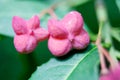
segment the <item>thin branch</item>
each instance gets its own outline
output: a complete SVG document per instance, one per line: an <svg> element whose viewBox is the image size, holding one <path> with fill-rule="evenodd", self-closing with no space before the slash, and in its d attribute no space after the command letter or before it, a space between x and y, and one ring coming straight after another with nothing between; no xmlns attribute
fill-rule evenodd
<svg viewBox="0 0 120 80"><path fill-rule="evenodd" d="M100 58L101 68L101 74L107 74L108 73L108 69L107 69L104 56L102 52L99 48L99 46L97 46L98 48Z"/></svg>
<svg viewBox="0 0 120 80"><path fill-rule="evenodd" d="M54 18L57 19L57 16L54 11L55 9L58 5L59 4L61 3L56 3L54 4L50 7L40 12L42 13L39 14L39 18L41 18L46 14L48 14Z"/></svg>
<svg viewBox="0 0 120 80"><path fill-rule="evenodd" d="M47 9L46 9L42 11L41 12L38 16L40 17L38 18L42 18L46 13L47 15Z"/></svg>
<svg viewBox="0 0 120 80"><path fill-rule="evenodd" d="M96 46L97 45L100 57L101 67L101 72L104 72L102 71L106 69L107 71L106 63L105 65L104 55L106 58L109 62L112 68L114 68L117 64L111 57L109 54L109 53L106 49L101 46L101 34L103 23L104 22L101 22L99 27L100 27L98 35L96 42Z"/></svg>
<svg viewBox="0 0 120 80"><path fill-rule="evenodd" d="M101 21L99 28L98 36L96 41L96 45L97 45L100 58L101 68L101 74L105 74L109 71L108 70L106 66L105 59L103 53L100 49L101 43L101 32L103 24Z"/></svg>
<svg viewBox="0 0 120 80"><path fill-rule="evenodd" d="M101 46L100 47L99 49L103 52L103 53L107 59L110 63L112 68L114 68L117 64L111 57L109 54L109 53L106 49Z"/></svg>
<svg viewBox="0 0 120 80"><path fill-rule="evenodd" d="M57 19L57 15L55 13L53 9L49 9L48 13L53 17L51 18Z"/></svg>

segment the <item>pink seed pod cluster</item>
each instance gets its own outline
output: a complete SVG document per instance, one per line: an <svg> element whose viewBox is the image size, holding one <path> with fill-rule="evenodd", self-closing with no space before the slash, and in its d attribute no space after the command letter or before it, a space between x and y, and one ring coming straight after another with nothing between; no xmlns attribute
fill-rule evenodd
<svg viewBox="0 0 120 80"><path fill-rule="evenodd" d="M100 76L100 79L98 80L120 80L120 65L119 65L113 69L110 69L109 73L105 75Z"/></svg>
<svg viewBox="0 0 120 80"><path fill-rule="evenodd" d="M50 34L50 36L48 42L48 47L52 54L56 56L62 56L67 54L72 48L80 50L86 48L88 45L90 40L89 37L88 33L83 29L83 19L81 15L81 14L76 11L73 11L69 13L61 20L51 19L48 21L48 30Z"/></svg>
<svg viewBox="0 0 120 80"><path fill-rule="evenodd" d="M41 28L40 25L40 21L38 16L34 16L29 20L25 20L17 16L14 16L12 22L12 26L14 30L14 31L16 34L14 38L14 44L17 51L21 53L29 53L33 51L37 45L38 43L39 42L46 39L47 37L48 39L49 33L47 30Z"/></svg>
<svg viewBox="0 0 120 80"><path fill-rule="evenodd" d="M16 34L14 38L14 44L17 51L21 53L29 53L33 51L39 42L48 38L48 47L52 54L56 56L62 56L67 54L72 48L80 50L86 48L88 45L90 40L89 37L88 33L83 29L83 19L81 15L81 14L76 11L73 11L69 13L61 20L51 19L48 22L48 31L41 28L40 25L40 21L38 16L34 16L29 20L25 20L17 16L14 16L12 22L12 24L14 31Z"/></svg>

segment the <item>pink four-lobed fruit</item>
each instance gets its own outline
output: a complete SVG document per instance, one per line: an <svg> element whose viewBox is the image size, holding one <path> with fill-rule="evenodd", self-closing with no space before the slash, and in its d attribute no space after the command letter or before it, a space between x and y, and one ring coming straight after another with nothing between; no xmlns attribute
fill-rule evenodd
<svg viewBox="0 0 120 80"><path fill-rule="evenodd" d="M33 51L37 45L39 41L46 40L44 39L48 38L49 34L50 33L46 30L40 27L40 22L39 17L35 15L36 16L34 16L29 20L24 20L24 19L17 16L14 16L12 22L12 26L14 30L15 34L16 32L14 39L14 44L17 51L21 53L29 53Z"/></svg>
<svg viewBox="0 0 120 80"><path fill-rule="evenodd" d="M73 11L69 13L61 20L51 19L48 21L48 30L50 34L50 36L48 42L48 47L50 51L51 51L53 55L58 56L62 56L67 54L72 48L80 50L86 48L88 45L90 40L89 37L88 33L83 29L83 19L81 15L81 14L76 11Z"/></svg>

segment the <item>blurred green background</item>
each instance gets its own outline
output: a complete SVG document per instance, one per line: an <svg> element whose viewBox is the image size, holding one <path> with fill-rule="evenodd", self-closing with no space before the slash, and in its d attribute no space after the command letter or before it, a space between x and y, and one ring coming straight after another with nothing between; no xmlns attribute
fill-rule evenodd
<svg viewBox="0 0 120 80"><path fill-rule="evenodd" d="M118 57L116 58L120 59L120 0L0 0L0 80L27 80L36 69L37 67L46 62L52 57L53 57L49 51L47 47L47 40L40 43L39 44L35 50L30 54L26 55L27 54L20 54L15 50L13 42L14 33L12 29L11 23L12 21L12 17L16 15L19 16L24 17L22 18L29 19L31 16L42 13L42 11L49 8L57 3L58 4L55 8L55 10L54 10L59 19L61 19L64 15L73 10L75 10L79 11L82 15L84 19L85 23L84 27L88 32L90 36L91 40L91 42L94 42L96 39L99 27L99 23L102 21L104 21L104 26L102 32L102 41L104 45L108 48L113 58ZM52 17L47 14L41 18L41 26L45 28L47 28L47 20Z"/></svg>

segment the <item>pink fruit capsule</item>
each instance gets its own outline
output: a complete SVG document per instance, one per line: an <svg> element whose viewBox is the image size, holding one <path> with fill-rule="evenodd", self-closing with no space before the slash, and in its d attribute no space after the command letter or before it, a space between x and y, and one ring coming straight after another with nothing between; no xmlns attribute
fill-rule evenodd
<svg viewBox="0 0 120 80"><path fill-rule="evenodd" d="M17 16L14 16L12 22L12 24L14 31L16 34L14 38L14 44L17 51L21 53L29 53L33 51L37 45L37 43L48 38L49 34L50 33L46 30L41 28L40 25L40 21L38 16L34 16L29 20L25 20Z"/></svg>
<svg viewBox="0 0 120 80"><path fill-rule="evenodd" d="M76 11L73 11L69 13L61 20L50 19L48 22L48 30L50 34L50 37L48 41L48 47L52 54L56 56L61 56L65 55L73 48L81 50L82 49L86 48L88 46L90 39L89 41L89 36L87 32L83 29L83 19L81 15L81 14Z"/></svg>

